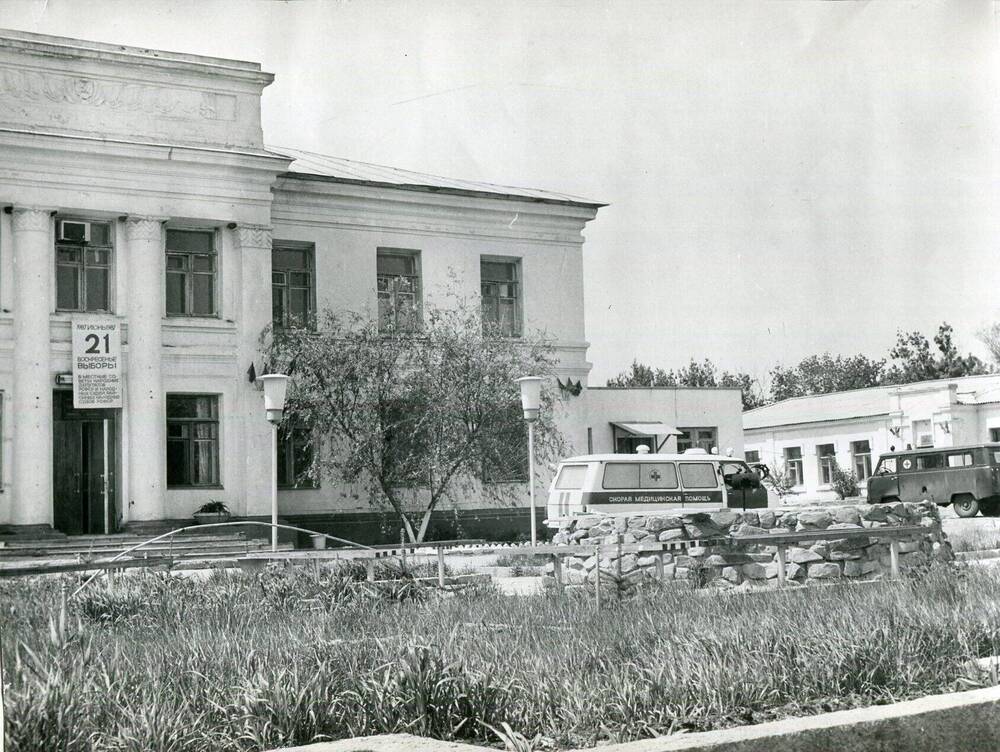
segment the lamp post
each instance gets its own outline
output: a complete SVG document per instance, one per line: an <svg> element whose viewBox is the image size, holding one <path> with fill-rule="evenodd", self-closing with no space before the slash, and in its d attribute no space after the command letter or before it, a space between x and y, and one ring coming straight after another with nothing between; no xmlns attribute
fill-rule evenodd
<svg viewBox="0 0 1000 752"><path fill-rule="evenodd" d="M530 505L530 520L531 542L532 547L537 546L534 476L534 452L533 448L534 438L533 426L539 415L540 403L541 377L533 376L528 376L517 379L520 389L523 415L528 424L529 483Z"/></svg>
<svg viewBox="0 0 1000 752"><path fill-rule="evenodd" d="M272 551L276 552L278 544L278 530L277 526L278 514L277 491L278 480L277 475L277 453L278 445L277 436L278 426L282 420L286 393L288 376L281 374L270 374L259 377L264 385L264 398L266 417L272 426L271 455L271 483Z"/></svg>

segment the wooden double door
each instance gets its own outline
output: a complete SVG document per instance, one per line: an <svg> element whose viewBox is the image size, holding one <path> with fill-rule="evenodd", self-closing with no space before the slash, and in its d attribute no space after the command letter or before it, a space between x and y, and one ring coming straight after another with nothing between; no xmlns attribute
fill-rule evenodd
<svg viewBox="0 0 1000 752"><path fill-rule="evenodd" d="M73 408L72 391L60 391L53 392L53 523L55 528L67 534L107 534L116 532L118 518L116 498L118 423L116 410L79 409Z"/></svg>

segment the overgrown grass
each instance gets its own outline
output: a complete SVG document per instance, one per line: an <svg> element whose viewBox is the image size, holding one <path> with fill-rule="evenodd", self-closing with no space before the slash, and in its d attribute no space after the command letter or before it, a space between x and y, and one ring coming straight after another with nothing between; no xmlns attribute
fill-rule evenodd
<svg viewBox="0 0 1000 752"><path fill-rule="evenodd" d="M682 588L654 589L629 600L606 602L599 613L587 593L506 598L489 588L442 599L420 588L421 597L403 597L325 571L318 582L310 571L215 575L204 581L149 574L128 577L110 587L100 583L60 614L60 583L54 579L0 583L0 611L9 749L136 752L259 750L361 734L408 732L444 738L495 742L498 735L567 747L732 725L862 704L881 703L951 689L969 658L1000 653L1000 579L986 571L940 567L921 579L704 598Z"/></svg>

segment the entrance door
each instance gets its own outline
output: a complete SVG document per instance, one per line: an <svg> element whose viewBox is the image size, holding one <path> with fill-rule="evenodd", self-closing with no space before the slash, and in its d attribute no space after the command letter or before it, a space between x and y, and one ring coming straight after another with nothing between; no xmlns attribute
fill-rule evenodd
<svg viewBox="0 0 1000 752"><path fill-rule="evenodd" d="M75 410L72 404L72 392L58 391L53 394L54 415L53 420L54 452L53 457L53 510L54 528L68 534L104 534L116 532L117 513L116 508L115 479L117 437L115 412L111 410Z"/></svg>

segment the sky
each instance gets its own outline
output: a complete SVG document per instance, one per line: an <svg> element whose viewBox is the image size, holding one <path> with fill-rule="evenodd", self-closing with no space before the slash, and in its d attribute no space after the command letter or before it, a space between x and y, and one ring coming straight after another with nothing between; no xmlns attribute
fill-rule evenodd
<svg viewBox="0 0 1000 752"><path fill-rule="evenodd" d="M976 0L909 2L649 2L638 0L342 0L285 2L232 0L0 0L0 27L259 62L277 78L262 96L265 142L446 176L555 190L609 203L585 229L585 302L592 384L600 384L636 360L667 369L705 358L764 380L772 366L822 352L885 355L900 328L933 334L941 320L953 324L960 348L985 354L974 333L1000 317L1000 239L998 6Z"/></svg>

